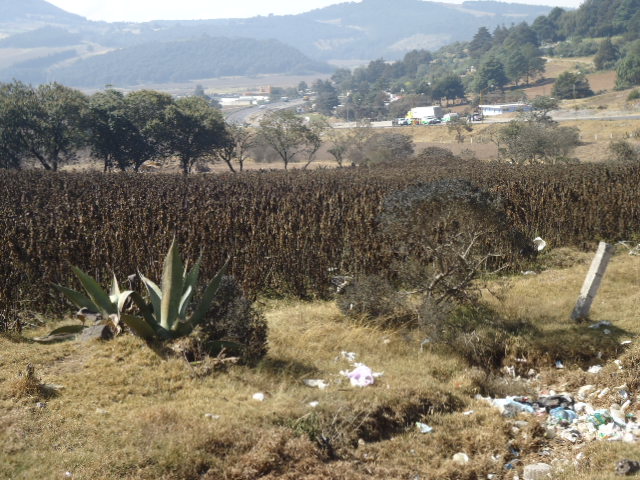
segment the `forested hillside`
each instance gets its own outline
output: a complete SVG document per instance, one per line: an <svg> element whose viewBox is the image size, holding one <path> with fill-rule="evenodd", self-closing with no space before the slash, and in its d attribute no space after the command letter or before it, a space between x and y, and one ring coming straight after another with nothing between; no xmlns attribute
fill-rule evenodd
<svg viewBox="0 0 640 480"><path fill-rule="evenodd" d="M266 40L262 41L243 38L213 38L205 36L197 39L162 43L146 44L113 51L105 54L88 58L49 72L49 79L73 86L101 87L107 84L122 86L149 83L175 82L223 76L264 74L275 73L312 73L329 71L330 67L322 63L313 61L295 49L274 40ZM35 62L27 62L26 68Z"/></svg>

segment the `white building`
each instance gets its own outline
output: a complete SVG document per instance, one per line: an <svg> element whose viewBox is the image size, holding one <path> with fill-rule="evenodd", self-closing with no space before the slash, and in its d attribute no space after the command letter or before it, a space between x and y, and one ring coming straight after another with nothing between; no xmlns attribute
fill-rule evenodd
<svg viewBox="0 0 640 480"><path fill-rule="evenodd" d="M531 111L532 108L531 105L520 103L515 103L513 104L482 105L479 105L479 107L483 116L493 116L508 113L518 112L522 111L524 112Z"/></svg>

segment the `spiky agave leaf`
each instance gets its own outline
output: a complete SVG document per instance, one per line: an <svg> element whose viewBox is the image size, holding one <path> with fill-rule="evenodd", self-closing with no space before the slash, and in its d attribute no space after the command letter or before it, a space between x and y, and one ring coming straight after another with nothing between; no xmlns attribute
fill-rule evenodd
<svg viewBox="0 0 640 480"><path fill-rule="evenodd" d="M177 321L180 304L183 294L183 273L184 267L180 255L179 249L174 238L164 262L161 286L162 295L160 309L160 323L163 328L167 330L173 330L174 326Z"/></svg>
<svg viewBox="0 0 640 480"><path fill-rule="evenodd" d="M229 257L211 281L205 290L201 299L196 309L190 318L189 323L194 327L201 323L204 317L209 310L214 299L221 285L223 277L226 273L230 258Z"/></svg>
<svg viewBox="0 0 640 480"><path fill-rule="evenodd" d="M73 266L72 270L78 278L85 289L92 302L98 307L98 311L105 313L105 317L111 314L118 314L117 307L110 299L109 296L92 277L77 267Z"/></svg>
<svg viewBox="0 0 640 480"><path fill-rule="evenodd" d="M99 307L92 301L86 296L81 293L63 286L55 284L52 284L53 288L54 288L64 295L69 301L79 308L86 308L93 312L99 312Z"/></svg>

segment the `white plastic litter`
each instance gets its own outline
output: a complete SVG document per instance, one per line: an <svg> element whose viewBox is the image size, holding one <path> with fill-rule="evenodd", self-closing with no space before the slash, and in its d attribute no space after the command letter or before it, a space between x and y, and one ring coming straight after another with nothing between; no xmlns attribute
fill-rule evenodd
<svg viewBox="0 0 640 480"><path fill-rule="evenodd" d="M577 394L578 399L582 400L586 400L596 389L597 388L593 385L585 385L581 387L580 387Z"/></svg>
<svg viewBox="0 0 640 480"><path fill-rule="evenodd" d="M596 374L600 372L603 368L601 365L594 365L590 367L589 366L588 373Z"/></svg>
<svg viewBox="0 0 640 480"><path fill-rule="evenodd" d="M351 363L355 362L357 355L355 352L341 351L341 357Z"/></svg>
<svg viewBox="0 0 640 480"><path fill-rule="evenodd" d="M544 241L541 237L536 237L533 241L535 247L538 252L539 252L543 251L546 247L548 242Z"/></svg>
<svg viewBox="0 0 640 480"><path fill-rule="evenodd" d="M374 372L367 366L363 364L355 364L355 369L351 371L340 371L341 375L348 377L350 380L351 386L358 387L364 387L372 385L375 381L375 378L380 376L384 373L380 372Z"/></svg>
<svg viewBox="0 0 640 480"><path fill-rule="evenodd" d="M308 405L313 408L316 408L319 404L319 402L317 401L311 401L313 402L309 402Z"/></svg>
<svg viewBox="0 0 640 480"><path fill-rule="evenodd" d="M470 460L469 456L465 453L461 452L457 452L459 453L454 454L452 458L453 462L459 465L464 465L468 464Z"/></svg>
<svg viewBox="0 0 640 480"><path fill-rule="evenodd" d="M303 382L306 386L313 388L317 388L321 390L322 390L326 389L329 385L328 383L321 379L304 379Z"/></svg>
<svg viewBox="0 0 640 480"><path fill-rule="evenodd" d="M252 396L252 398L253 400L262 402L263 401L266 399L266 395L264 393L260 392L256 393Z"/></svg>
<svg viewBox="0 0 640 480"><path fill-rule="evenodd" d="M421 422L416 422L416 426L419 432L423 434L431 433L433 430L433 428Z"/></svg>
<svg viewBox="0 0 640 480"><path fill-rule="evenodd" d="M564 369L564 365L562 361L559 360L555 362L555 365L557 369Z"/></svg>
<svg viewBox="0 0 640 480"><path fill-rule="evenodd" d="M611 325L613 324L609 321L600 321L589 326L588 328L595 329L603 327L613 326Z"/></svg>
<svg viewBox="0 0 640 480"><path fill-rule="evenodd" d="M215 420L220 418L220 415L218 415L210 413L207 413L203 415L206 416L204 417Z"/></svg>

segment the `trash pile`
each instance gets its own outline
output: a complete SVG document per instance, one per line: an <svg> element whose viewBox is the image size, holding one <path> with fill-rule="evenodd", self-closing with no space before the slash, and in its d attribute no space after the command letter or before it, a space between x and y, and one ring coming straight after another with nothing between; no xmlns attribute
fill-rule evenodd
<svg viewBox="0 0 640 480"><path fill-rule="evenodd" d="M594 385L584 385L573 395L566 393L558 394L554 391L544 392L535 400L525 397L510 397L493 399L489 397L475 396L498 409L504 416L512 418L522 413L536 416L545 417L546 437L561 439L574 444L599 440L633 442L640 440L640 424L635 413L631 413L628 409L631 404L631 396L626 385L598 390ZM613 400L619 402L610 404L609 408L596 408L591 404L598 400L604 402Z"/></svg>

